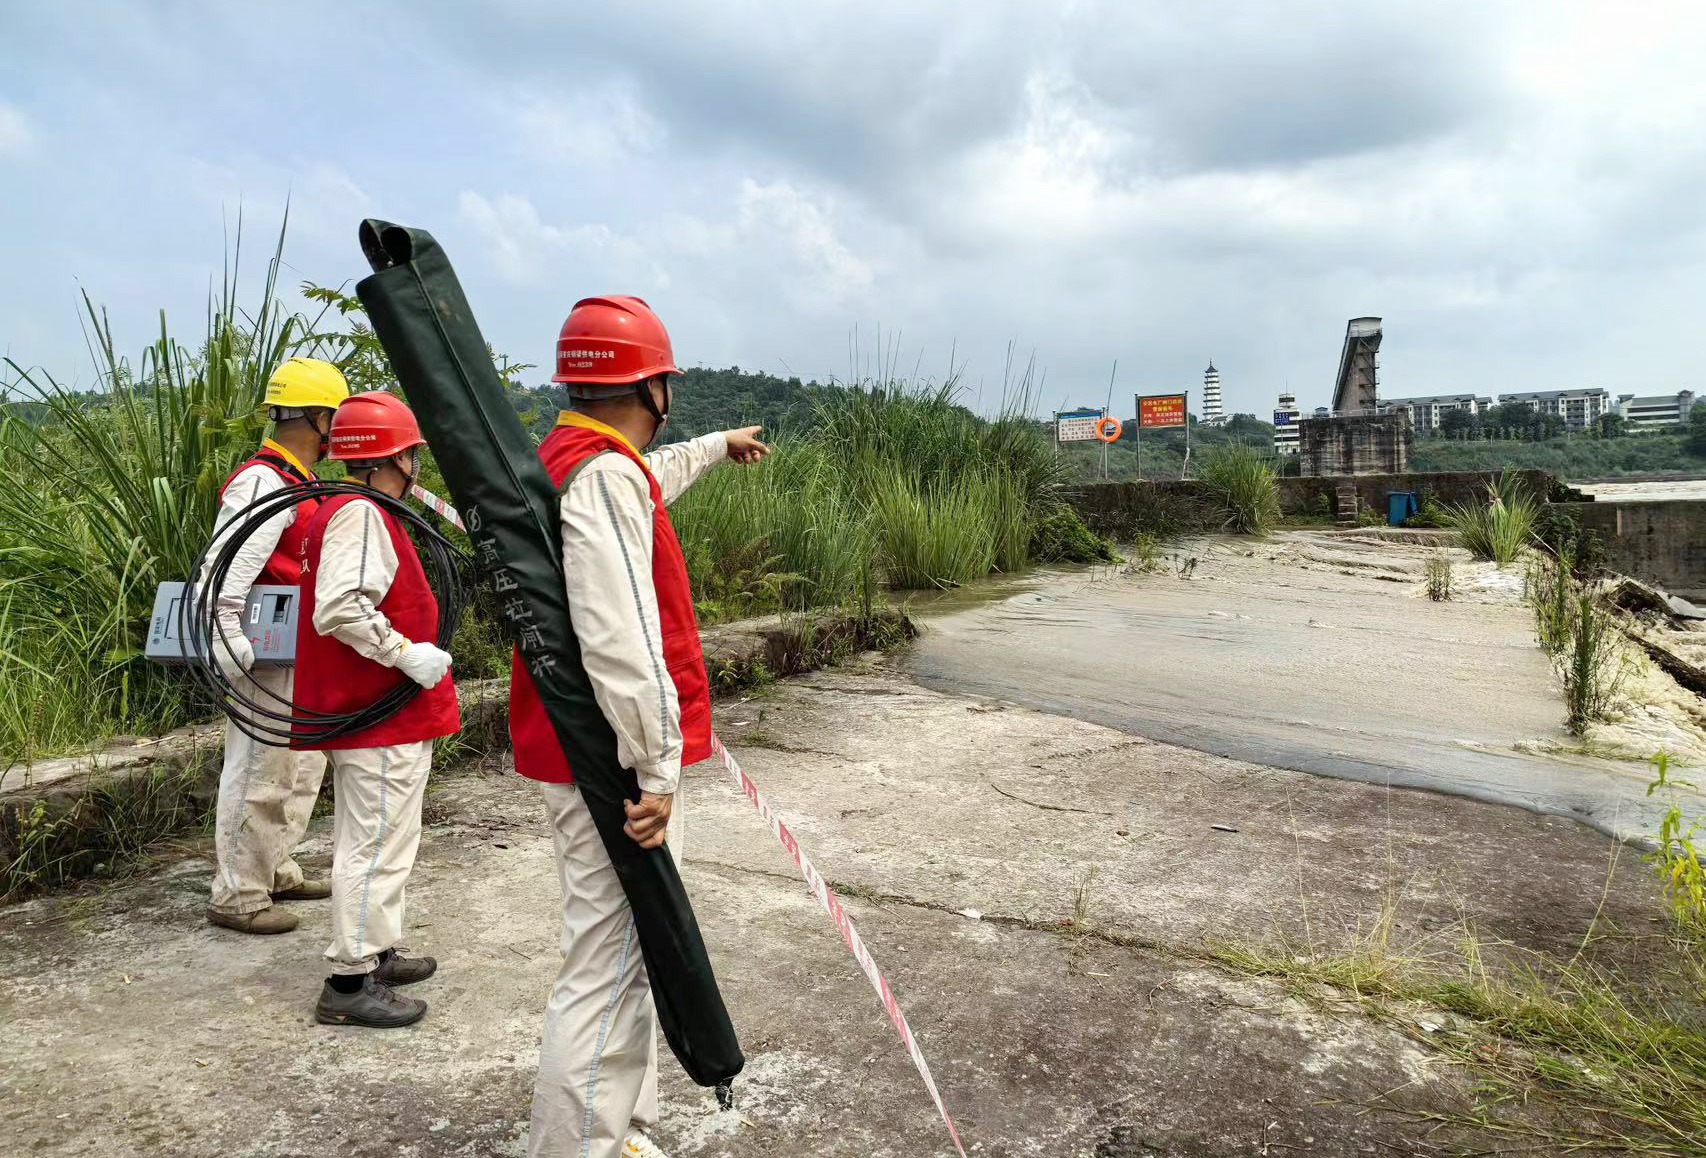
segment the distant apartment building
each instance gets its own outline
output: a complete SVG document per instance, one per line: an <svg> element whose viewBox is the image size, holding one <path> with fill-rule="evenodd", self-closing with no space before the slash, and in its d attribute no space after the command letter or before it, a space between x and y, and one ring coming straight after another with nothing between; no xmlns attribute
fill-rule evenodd
<svg viewBox="0 0 1706 1158"><path fill-rule="evenodd" d="M1545 414L1556 415L1563 420L1566 430L1574 432L1585 430L1595 425L1611 408L1611 399L1603 388L1586 388L1574 390L1561 390L1522 392L1500 395L1500 404L1522 404Z"/></svg>
<svg viewBox="0 0 1706 1158"><path fill-rule="evenodd" d="M1672 395L1652 396L1621 395L1617 401L1616 412L1623 417L1629 427L1652 429L1688 424L1695 400L1694 392L1685 390Z"/></svg>
<svg viewBox="0 0 1706 1158"><path fill-rule="evenodd" d="M1274 428L1274 449L1277 454L1294 455L1298 453L1300 442L1300 426L1301 414L1294 394L1288 392L1279 394L1273 418Z"/></svg>
<svg viewBox="0 0 1706 1158"><path fill-rule="evenodd" d="M1444 415L1456 411L1476 415L1492 408L1493 403L1491 397L1469 394L1445 395L1387 399L1380 400L1378 408L1381 413L1404 413L1409 416L1412 426L1417 432L1429 433L1439 430Z"/></svg>

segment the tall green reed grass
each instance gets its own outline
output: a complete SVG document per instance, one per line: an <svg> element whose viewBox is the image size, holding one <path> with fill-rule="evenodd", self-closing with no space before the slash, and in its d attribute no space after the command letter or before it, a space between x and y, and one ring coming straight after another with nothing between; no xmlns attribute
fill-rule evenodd
<svg viewBox="0 0 1706 1158"><path fill-rule="evenodd" d="M875 479L871 505L878 556L889 586L910 589L956 586L988 574L996 568L996 522L1005 516L997 504L1009 496L989 477L976 472L945 476L923 483L897 471Z"/></svg>
<svg viewBox="0 0 1706 1158"><path fill-rule="evenodd" d="M84 309L100 390L79 394L47 373L7 359L9 410L0 420L0 687L0 768L41 752L119 732L151 731L180 724L211 706L196 702L190 683L140 658L155 587L161 581L184 578L210 534L218 490L231 469L254 449L264 424L262 402L267 376L311 331L306 320L281 308L275 294L283 241L282 228L255 307L238 303L241 228L219 289L209 297L203 337L191 346L174 339L162 315L158 336L134 364L118 353L109 317L85 295Z"/></svg>
<svg viewBox="0 0 1706 1158"><path fill-rule="evenodd" d="M258 304L238 305L239 243L208 306L204 336L182 344L165 325L134 364L119 354L108 317L84 298L99 389L79 394L47 374L9 361L0 414L0 687L0 766L123 732L156 732L211 713L187 681L140 658L154 589L163 580L183 578L209 535L220 484L255 445L264 427L263 387L274 366L293 353L312 353L380 372L359 332L320 331L320 319L349 312L335 294L319 292L320 318L289 312L276 300L283 230L268 265ZM1016 383L995 420L979 418L960 404L957 384L917 385L889 375L876 382L818 393L812 428L757 468L714 472L684 497L674 511L703 613L712 620L771 611L831 607L871 610L881 587L943 587L1026 566L1039 551L1053 561L1106 550L1061 501L1059 465L1039 425L1025 416L1035 404L1029 371ZM482 656L502 658L502 646L477 621L463 633Z"/></svg>
<svg viewBox="0 0 1706 1158"><path fill-rule="evenodd" d="M1200 472L1201 481L1206 484L1214 498L1225 529L1241 534L1264 535L1280 521L1281 513L1276 476L1270 459L1249 447L1235 444L1219 448L1207 455Z"/></svg>
<svg viewBox="0 0 1706 1158"><path fill-rule="evenodd" d="M995 572L1019 571L1036 559L1084 561L1109 556L1105 544L1088 533L1060 497L1061 472L1052 448L1036 423L1023 416L1033 401L1027 376L1014 387L996 419L981 418L960 405L957 383L917 384L893 379L822 391L815 399L811 429L778 445L778 453L759 467L712 473L684 496L671 512L686 551L702 614L709 620L772 610L828 606L871 606L877 588L924 589L957 586Z"/></svg>
<svg viewBox="0 0 1706 1158"><path fill-rule="evenodd" d="M682 541L701 614L711 621L770 611L868 603L874 582L870 538L866 519L822 448L810 443L782 443L774 456L751 468L716 471L704 477L673 507L672 518Z"/></svg>

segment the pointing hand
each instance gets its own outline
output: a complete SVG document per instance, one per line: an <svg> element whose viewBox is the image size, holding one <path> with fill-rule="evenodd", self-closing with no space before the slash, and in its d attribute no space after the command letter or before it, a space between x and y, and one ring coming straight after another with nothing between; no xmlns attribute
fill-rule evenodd
<svg viewBox="0 0 1706 1158"><path fill-rule="evenodd" d="M760 461L771 453L771 447L760 440L759 435L762 429L759 425L726 431L727 451L730 460L743 465L749 465Z"/></svg>

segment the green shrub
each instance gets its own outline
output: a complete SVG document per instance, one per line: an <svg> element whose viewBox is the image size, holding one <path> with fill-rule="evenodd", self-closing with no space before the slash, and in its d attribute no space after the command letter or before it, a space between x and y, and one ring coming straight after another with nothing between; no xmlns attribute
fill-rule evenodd
<svg viewBox="0 0 1706 1158"><path fill-rule="evenodd" d="M1252 448L1240 445L1229 445L1216 450L1206 457L1200 476L1212 494L1225 529L1242 534L1264 534L1280 521L1280 506L1275 473L1269 459Z"/></svg>
<svg viewBox="0 0 1706 1158"><path fill-rule="evenodd" d="M1142 573L1148 573L1160 570L1162 561L1160 541L1151 535L1144 534L1137 537L1131 545L1130 570Z"/></svg>
<svg viewBox="0 0 1706 1158"><path fill-rule="evenodd" d="M1420 498L1418 511L1406 520L1405 526L1420 528L1441 528L1449 525L1446 508L1439 502L1436 495L1430 490L1424 490Z"/></svg>
<svg viewBox="0 0 1706 1158"><path fill-rule="evenodd" d="M1072 507L1063 506L1034 522L1031 531L1029 550L1032 560L1041 563L1079 563L1112 562L1117 558L1110 544L1090 530ZM1140 533L1136 538L1155 543L1155 535Z"/></svg>
<svg viewBox="0 0 1706 1158"><path fill-rule="evenodd" d="M1540 504L1517 477L1506 472L1498 482L1490 485L1486 504L1473 502L1446 508L1446 521L1458 532L1461 543L1475 558L1497 562L1501 568L1514 561L1531 542Z"/></svg>
<svg viewBox="0 0 1706 1158"><path fill-rule="evenodd" d="M1570 571L1579 580L1590 583L1605 571L1607 562L1604 542L1599 534L1584 529L1578 520L1553 506L1545 505L1538 512L1534 531L1536 539L1555 556L1569 560Z"/></svg>

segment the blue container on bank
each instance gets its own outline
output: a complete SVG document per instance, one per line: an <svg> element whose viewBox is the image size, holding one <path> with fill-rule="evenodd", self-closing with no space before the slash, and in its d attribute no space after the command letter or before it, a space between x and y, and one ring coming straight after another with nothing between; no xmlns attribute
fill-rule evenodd
<svg viewBox="0 0 1706 1158"><path fill-rule="evenodd" d="M1412 516L1419 513L1419 500L1416 492L1388 492L1388 525L1399 528Z"/></svg>

